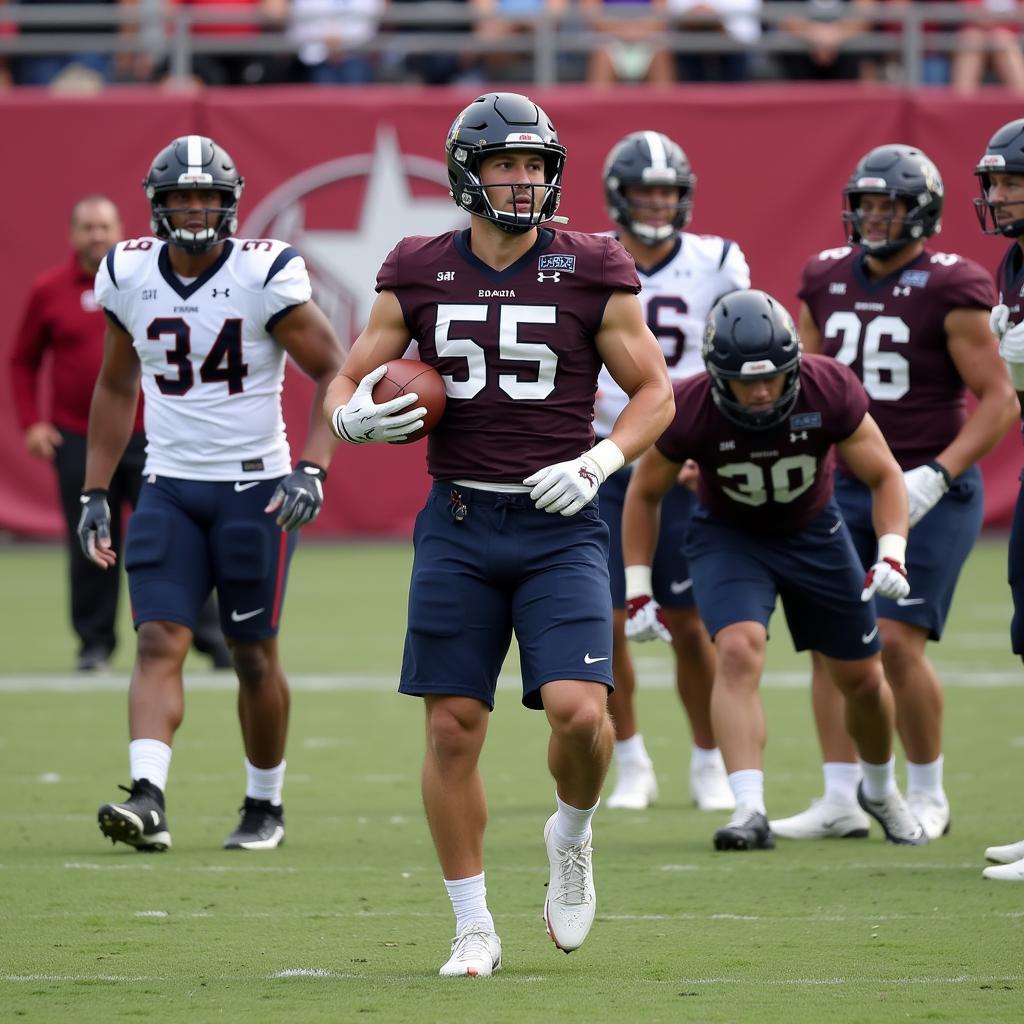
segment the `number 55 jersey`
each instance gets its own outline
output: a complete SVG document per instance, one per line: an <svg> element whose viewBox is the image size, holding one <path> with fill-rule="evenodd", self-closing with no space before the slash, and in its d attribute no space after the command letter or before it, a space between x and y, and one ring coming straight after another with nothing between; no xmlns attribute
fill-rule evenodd
<svg viewBox="0 0 1024 1024"><path fill-rule="evenodd" d="M871 280L866 272L863 253L848 246L821 252L805 265L799 293L821 335L822 352L853 368L870 398L870 410L903 470L916 467L934 458L957 435L966 417L966 388L949 353L944 319L953 309L990 309L996 300L992 279L980 265L957 255L924 249L917 258L881 280Z"/></svg>
<svg viewBox="0 0 1024 1024"><path fill-rule="evenodd" d="M108 252L97 273L95 295L110 320L131 336L141 367L147 441L146 474L193 480L269 479L284 476L292 469L280 402L286 354L272 336L273 327L289 310L311 299L311 285L301 255L282 241L262 239L227 239L218 260L196 279L180 279L170 265L168 244L154 237L123 241Z"/></svg>

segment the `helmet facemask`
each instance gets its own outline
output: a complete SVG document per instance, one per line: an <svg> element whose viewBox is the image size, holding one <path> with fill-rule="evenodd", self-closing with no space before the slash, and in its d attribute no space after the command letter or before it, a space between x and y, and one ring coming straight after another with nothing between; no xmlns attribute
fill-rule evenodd
<svg viewBox="0 0 1024 1024"><path fill-rule="evenodd" d="M450 158L460 165L462 170L459 194L451 193L457 204L472 214L490 221L508 233L517 234L524 233L552 219L560 202L561 178L565 156L564 149L559 153L551 153L548 147L536 148L523 144L502 143L481 145L470 151L467 147L456 144L451 151ZM480 167L485 158L505 151L534 152L543 157L545 170L543 183L501 182L482 183ZM529 191L531 200L529 212L509 211L496 208L490 194L499 194L502 189L511 189L514 195Z"/></svg>
<svg viewBox="0 0 1024 1024"><path fill-rule="evenodd" d="M214 189L223 199L228 201L229 205L218 207L202 207L199 212L190 207L168 207L161 200L174 191L185 191L179 187L157 191L151 198L151 229L156 237L162 238L190 253L197 254L207 251L237 231L237 218L238 198L225 189ZM176 213L197 213L203 213L206 227L200 231L192 232L185 228L174 228L171 216Z"/></svg>
<svg viewBox="0 0 1024 1024"><path fill-rule="evenodd" d="M997 217L997 212L1007 207L1019 207L1024 209L1024 200L992 202L989 198L989 193L992 187L991 173L1005 173L1024 178L1024 170L1004 171L1001 167L986 163L987 156L975 171L980 187L980 197L973 200L974 207L983 233L990 235L1000 235L1010 238L1024 237L1024 216L1003 222Z"/></svg>
<svg viewBox="0 0 1024 1024"><path fill-rule="evenodd" d="M921 241L940 230L940 224L929 225L932 215L929 205L933 198L929 192L912 195L884 187L884 182L880 181L882 188L843 189L848 206L843 212L842 219L847 228L847 239L850 244L858 245L869 254L881 258L894 254L917 242ZM885 222L886 234L884 239L873 241L864 237L862 227L866 214L859 207L863 195L885 195L891 200L891 210ZM900 230L894 238L892 228L897 221L902 221Z"/></svg>

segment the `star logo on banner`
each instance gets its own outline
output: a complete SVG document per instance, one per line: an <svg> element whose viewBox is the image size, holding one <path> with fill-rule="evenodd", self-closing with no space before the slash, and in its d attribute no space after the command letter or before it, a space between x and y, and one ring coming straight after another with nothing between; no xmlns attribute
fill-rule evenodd
<svg viewBox="0 0 1024 1024"><path fill-rule="evenodd" d="M378 269L398 241L406 235L435 235L467 225L468 219L447 194L447 167L440 161L401 153L394 130L389 125L378 128L373 152L339 158L301 171L262 199L239 231L240 237L272 237L287 241L303 255L313 284L314 298L331 320L344 346L350 345L365 324L376 295L374 288ZM353 230L337 230L317 226L313 217L307 217L313 194L354 178L367 180L357 224ZM413 195L409 179L421 179L442 187L437 196Z"/></svg>

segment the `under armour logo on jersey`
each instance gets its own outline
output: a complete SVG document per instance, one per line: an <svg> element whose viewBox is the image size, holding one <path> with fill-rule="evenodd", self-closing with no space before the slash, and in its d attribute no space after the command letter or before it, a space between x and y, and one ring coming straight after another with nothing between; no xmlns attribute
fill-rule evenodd
<svg viewBox="0 0 1024 1024"><path fill-rule="evenodd" d="M538 272L537 280L540 284L546 280L552 280L557 284L560 280L561 274L558 270L550 274L546 274L542 272Z"/></svg>
<svg viewBox="0 0 1024 1024"><path fill-rule="evenodd" d="M212 289L212 297L216 298L219 294L223 294L224 297L229 298L230 289L227 287L222 290L222 291L215 288Z"/></svg>
<svg viewBox="0 0 1024 1024"><path fill-rule="evenodd" d="M797 432L795 431L790 433L789 437L790 443L794 443L799 440L804 440L805 442L808 438L808 434L806 430Z"/></svg>

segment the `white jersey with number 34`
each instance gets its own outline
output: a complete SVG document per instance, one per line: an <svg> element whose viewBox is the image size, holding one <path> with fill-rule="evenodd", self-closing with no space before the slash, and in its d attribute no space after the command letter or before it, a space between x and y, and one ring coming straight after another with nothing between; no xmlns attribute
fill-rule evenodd
<svg viewBox="0 0 1024 1024"><path fill-rule="evenodd" d="M750 273L746 259L738 244L720 237L682 232L671 254L658 266L645 270L637 268L643 289L639 297L648 325L661 344L671 379L676 380L690 376L704 369L701 353L706 318L715 301L727 292L750 287ZM607 437L628 399L605 368L601 369L595 414L595 432L602 437Z"/></svg>
<svg viewBox="0 0 1024 1024"><path fill-rule="evenodd" d="M302 256L281 240L227 239L217 263L192 281L180 279L171 268L167 243L157 238L139 238L118 243L99 266L95 289L97 302L131 337L141 365L147 441L146 473L195 480L267 479L287 474L292 466L280 403L286 354L270 333L275 323L292 308L311 299L311 286Z"/></svg>

